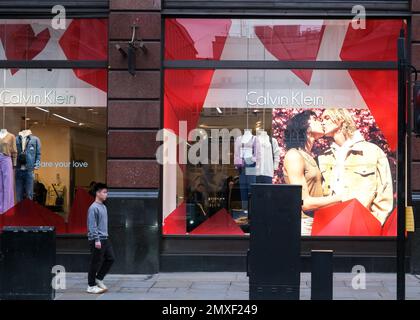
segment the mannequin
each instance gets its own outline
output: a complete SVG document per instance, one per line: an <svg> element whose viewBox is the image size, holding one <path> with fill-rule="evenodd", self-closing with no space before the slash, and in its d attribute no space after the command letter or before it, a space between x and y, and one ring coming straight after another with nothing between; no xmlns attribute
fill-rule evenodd
<svg viewBox="0 0 420 320"><path fill-rule="evenodd" d="M256 164L255 151L255 145L256 137L252 133L251 129L245 129L243 136L239 136L235 139L234 150L234 162L235 166L239 173L239 180L241 195L242 209L246 211L248 210L248 197L250 186L251 184L256 182L255 169Z"/></svg>
<svg viewBox="0 0 420 320"><path fill-rule="evenodd" d="M0 132L0 139L3 139L8 133L7 129L1 129Z"/></svg>
<svg viewBox="0 0 420 320"><path fill-rule="evenodd" d="M55 183L52 183L48 188L48 198L47 205L49 206L56 207L52 209L57 212L62 211L63 211L64 207L65 187L62 183L61 179L60 174L56 173L56 179Z"/></svg>
<svg viewBox="0 0 420 320"><path fill-rule="evenodd" d="M32 134L31 130L25 129L18 133L16 140L17 152L18 152L17 159L17 164L15 176L16 178L16 200L19 202L26 198L33 200L34 176L34 170L36 170L40 167L41 147L40 139Z"/></svg>
<svg viewBox="0 0 420 320"><path fill-rule="evenodd" d="M38 173L35 173L34 178L34 194L33 198L35 202L39 203L41 205L45 206L46 202L47 190L45 186L42 182L40 178Z"/></svg>
<svg viewBox="0 0 420 320"><path fill-rule="evenodd" d="M264 183L271 184L274 175L274 171L278 168L280 160L280 149L277 140L268 135L268 133L264 130L257 130L256 149L256 183Z"/></svg>
<svg viewBox="0 0 420 320"><path fill-rule="evenodd" d="M1 129L0 132L0 214L4 213L12 207L14 206L14 198L13 175L13 168L16 164L17 151L16 144L16 140L15 136L11 134L5 129Z"/></svg>

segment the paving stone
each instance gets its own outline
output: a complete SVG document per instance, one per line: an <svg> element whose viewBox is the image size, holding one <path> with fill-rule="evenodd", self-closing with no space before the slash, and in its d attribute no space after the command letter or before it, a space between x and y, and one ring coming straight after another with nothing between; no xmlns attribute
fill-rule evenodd
<svg viewBox="0 0 420 320"><path fill-rule="evenodd" d="M229 288L230 284L231 283L227 283L205 282L200 282L196 281L192 283L191 288L192 289L212 290L226 290Z"/></svg>
<svg viewBox="0 0 420 320"><path fill-rule="evenodd" d="M191 286L193 282L191 281L170 280L165 281L161 280L159 280L154 283L153 288L187 288L191 287Z"/></svg>
<svg viewBox="0 0 420 320"><path fill-rule="evenodd" d="M146 287L122 287L118 289L117 292L128 293L145 293L150 289Z"/></svg>
<svg viewBox="0 0 420 320"><path fill-rule="evenodd" d="M132 293L118 292L115 292L111 293L107 293L100 296L97 300L141 300L145 299L146 294L144 293Z"/></svg>
<svg viewBox="0 0 420 320"><path fill-rule="evenodd" d="M155 281L149 281L151 280L145 281L131 281L123 280L125 281L121 281L119 285L121 287L144 287L148 288L152 287L155 283Z"/></svg>
<svg viewBox="0 0 420 320"><path fill-rule="evenodd" d="M160 294L164 295L171 294L173 295L175 293L176 289L177 288L158 288L152 287L146 292L149 294Z"/></svg>
<svg viewBox="0 0 420 320"><path fill-rule="evenodd" d="M98 299L101 295L89 294L81 292L82 293L66 293L55 299L58 300L94 300Z"/></svg>
<svg viewBox="0 0 420 320"><path fill-rule="evenodd" d="M249 285L247 284L245 285L234 285L229 287L228 290L230 292L249 292Z"/></svg>
<svg viewBox="0 0 420 320"><path fill-rule="evenodd" d="M227 293L224 298L226 300L249 300L249 294L247 293L241 293L237 292L239 293Z"/></svg>

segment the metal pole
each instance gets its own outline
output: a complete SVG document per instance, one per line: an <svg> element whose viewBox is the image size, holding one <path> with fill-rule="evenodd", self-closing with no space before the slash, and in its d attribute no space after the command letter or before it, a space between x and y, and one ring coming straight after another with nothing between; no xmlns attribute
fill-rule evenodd
<svg viewBox="0 0 420 320"><path fill-rule="evenodd" d="M405 300L405 228L405 208L406 190L405 177L406 155L406 126L407 88L406 84L407 64L405 53L405 44L404 31L402 28L398 42L398 125L397 176L397 249L397 300Z"/></svg>

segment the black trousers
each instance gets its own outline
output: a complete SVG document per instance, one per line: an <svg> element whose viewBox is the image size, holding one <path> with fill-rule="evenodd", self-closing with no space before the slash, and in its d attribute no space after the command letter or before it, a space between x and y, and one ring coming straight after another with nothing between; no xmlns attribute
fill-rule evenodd
<svg viewBox="0 0 420 320"><path fill-rule="evenodd" d="M114 251L113 250L112 245L109 239L105 240L101 240L101 249L95 248L95 241L89 241L91 255L90 264L88 275L88 282L89 286L96 286L95 279L103 280L106 275L109 271L115 259Z"/></svg>

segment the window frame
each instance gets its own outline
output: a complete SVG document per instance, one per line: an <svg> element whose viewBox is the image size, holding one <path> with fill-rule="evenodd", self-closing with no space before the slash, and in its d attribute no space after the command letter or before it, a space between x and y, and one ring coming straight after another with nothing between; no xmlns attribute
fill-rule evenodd
<svg viewBox="0 0 420 320"><path fill-rule="evenodd" d="M306 21L311 20L348 20L352 17L345 15L317 16L314 14L306 16L292 15L280 16L264 14L259 15L253 14L246 15L242 14L216 14L212 15L182 14L174 12L169 12L166 14L162 15L161 26L161 123L163 128L163 122L165 110L164 105L164 95L165 71L173 69L211 69L215 70L220 69L275 69L279 70L302 69L325 70L389 70L398 71L398 61L356 61L310 61L304 60L282 61L242 60L165 60L165 43L166 19L171 19L182 18L189 19L276 19L280 20L301 19ZM249 240L249 234L241 235L196 235L186 234L182 235L168 234L163 234L163 195L162 188L164 188L163 181L163 167L161 164L160 169L160 183L161 189L159 193L159 201L160 209L159 222L160 232L163 239L173 240L180 239L233 239L238 239ZM301 239L310 243L317 241L342 241L369 240L382 242L395 241L397 236L378 237L354 236L350 237L342 236L301 236ZM379 15L367 16L367 20L386 19L396 19L405 20L407 26L406 43L408 55L407 60L411 61L409 46L411 42L411 16L401 14ZM408 177L407 180L408 190L411 190L411 166L408 166L406 173Z"/></svg>

